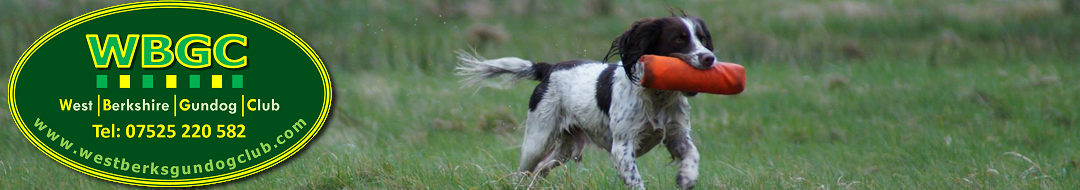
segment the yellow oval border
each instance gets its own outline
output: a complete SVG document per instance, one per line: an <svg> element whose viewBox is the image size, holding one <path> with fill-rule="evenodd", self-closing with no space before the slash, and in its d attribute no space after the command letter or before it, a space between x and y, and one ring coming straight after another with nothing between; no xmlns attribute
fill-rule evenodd
<svg viewBox="0 0 1080 190"><path fill-rule="evenodd" d="M124 184L151 187L191 187L221 183L245 177L265 170L283 161L304 147L318 132L326 121L332 101L332 93L331 82L327 71L323 63L314 50L301 39L290 31L272 21L249 12L226 6L209 3L185 1L149 1L123 4L93 11L67 21L52 29L34 42L20 58L13 70L8 83L8 104L13 117L23 135L41 151L62 164L82 173L99 178ZM319 116L313 127L303 138L283 152L261 163L229 173L214 176L189 179L151 179L132 177L101 171L78 163L54 151L33 135L20 116L15 101L15 92L18 76L27 59L41 46L57 35L75 26L88 21L113 14L137 10L154 9L163 9L165 8L174 8L200 10L215 12L237 17L260 24L287 38L303 50L315 64L319 71L323 82L324 94L323 106Z"/></svg>

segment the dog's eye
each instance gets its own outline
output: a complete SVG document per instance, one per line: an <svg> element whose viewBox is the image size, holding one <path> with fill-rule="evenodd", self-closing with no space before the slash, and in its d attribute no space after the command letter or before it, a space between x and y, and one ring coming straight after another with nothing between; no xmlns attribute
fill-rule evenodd
<svg viewBox="0 0 1080 190"><path fill-rule="evenodd" d="M681 37L677 38L673 41L676 43L683 43L684 39Z"/></svg>

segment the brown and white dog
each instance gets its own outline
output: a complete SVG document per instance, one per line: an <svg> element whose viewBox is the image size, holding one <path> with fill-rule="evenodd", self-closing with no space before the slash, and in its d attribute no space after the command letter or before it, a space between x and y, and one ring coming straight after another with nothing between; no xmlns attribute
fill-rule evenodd
<svg viewBox="0 0 1080 190"><path fill-rule="evenodd" d="M642 76L641 64L637 64L640 56L648 54L678 57L697 69L709 69L715 61L710 33L701 18L684 16L660 18L648 18L634 22L628 30L614 40L604 62L584 60L567 61L555 64L533 62L514 57L487 60L462 51L457 52L461 63L456 69L457 74L466 76L466 85L472 85L482 80L504 74L512 74L511 80L526 78L539 81L530 99L519 171L543 176L550 170L572 159L580 162L582 148L590 142L610 152L620 177L627 186L639 189L645 188L636 163L636 158L646 153L662 142L679 165L676 183L679 188L692 189L698 178L699 154L689 135L690 127L688 97L696 93L658 90L641 87L637 81ZM605 63L607 58L617 54L621 61L615 64ZM622 72L617 71L621 65Z"/></svg>

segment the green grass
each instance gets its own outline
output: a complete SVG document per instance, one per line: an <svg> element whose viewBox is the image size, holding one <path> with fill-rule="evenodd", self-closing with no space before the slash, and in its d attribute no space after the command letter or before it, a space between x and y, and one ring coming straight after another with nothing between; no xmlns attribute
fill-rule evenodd
<svg viewBox="0 0 1080 190"><path fill-rule="evenodd" d="M516 56L540 62L582 58L601 59L612 39L639 17L667 15L664 6L680 7L705 18L711 28L721 59L746 65L748 72L747 90L738 96L700 95L691 99L694 140L703 156L699 189L1080 189L1080 112L1078 55L1080 51L1080 21L1057 10L1058 1L927 1L915 0L845 4L839 1L692 1L615 3L609 16L572 0L533 5L526 11L512 11L515 2L493 2L490 16L438 6L440 1L406 1L337 2L321 1L262 2L248 1L219 3L251 11L285 25L312 45L330 67L335 89L334 114L319 136L300 153L274 168L244 179L210 187L240 189L512 189L527 186L562 189L621 189L607 153L589 147L582 163L572 163L537 181L514 178L528 97L536 82L522 82L504 89L460 89L459 77L449 75L454 64L452 50L474 47L487 57ZM0 155L0 189L79 189L128 187L81 174L54 162L31 145L4 116L0 121ZM4 68L10 68L19 54L38 36L67 19L116 2L57 2L1 1L0 49ZM647 188L674 189L675 167L661 147L638 159ZM475 23L501 27L508 36L485 43L469 43L470 29ZM446 1L449 8L468 3ZM58 14L34 17L44 11Z"/></svg>

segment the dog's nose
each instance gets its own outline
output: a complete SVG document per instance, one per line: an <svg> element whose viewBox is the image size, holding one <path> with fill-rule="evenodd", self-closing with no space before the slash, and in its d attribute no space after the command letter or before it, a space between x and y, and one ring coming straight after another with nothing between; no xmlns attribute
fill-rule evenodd
<svg viewBox="0 0 1080 190"><path fill-rule="evenodd" d="M701 65L705 67L712 67L715 61L715 56L710 54L699 54L699 60Z"/></svg>

